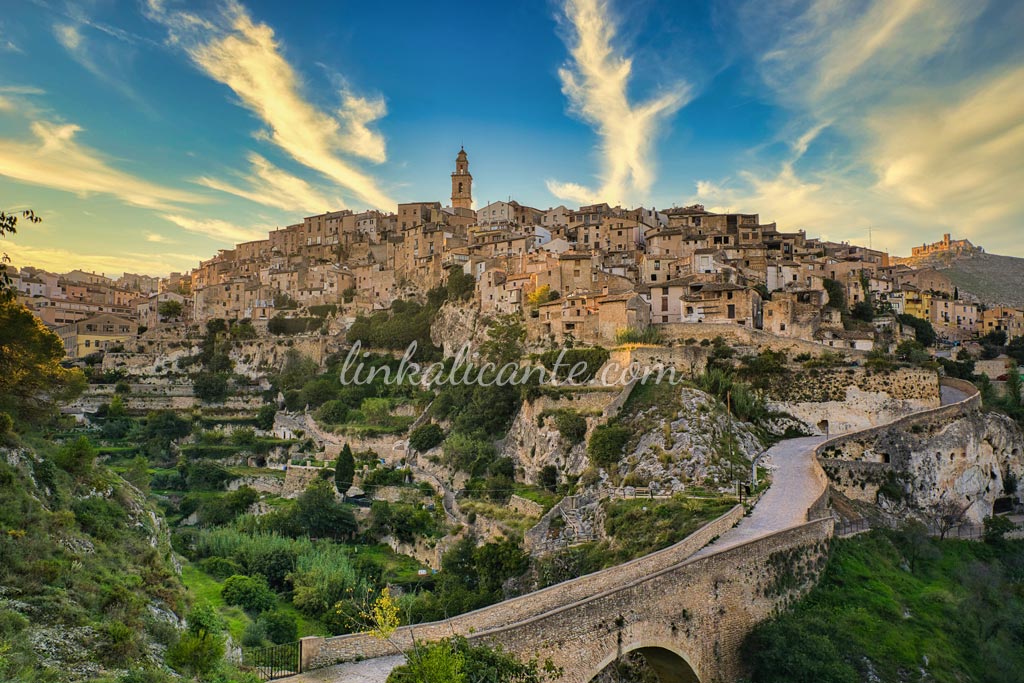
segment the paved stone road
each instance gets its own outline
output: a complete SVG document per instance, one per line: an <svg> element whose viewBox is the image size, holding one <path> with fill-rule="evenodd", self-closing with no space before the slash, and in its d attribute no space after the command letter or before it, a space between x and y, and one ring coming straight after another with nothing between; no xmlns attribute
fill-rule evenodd
<svg viewBox="0 0 1024 683"><path fill-rule="evenodd" d="M288 683L381 683L386 680L391 670L405 661L404 656L391 656L333 666L321 669L287 678Z"/></svg>
<svg viewBox="0 0 1024 683"><path fill-rule="evenodd" d="M755 507L752 513L714 543L696 553L695 557L709 554L778 531L806 522L806 512L820 493L818 480L814 470L813 457L814 448L826 439L822 436L816 436L785 440L772 447L765 455L768 464L772 469L772 483ZM941 404L946 405L958 402L968 397L966 393L951 387L941 386Z"/></svg>
<svg viewBox="0 0 1024 683"><path fill-rule="evenodd" d="M775 445L764 456L772 470L772 482L749 516L743 518L740 524L724 534L714 543L695 554L697 557L737 545L755 538L806 522L806 511L820 494L820 485L814 469L813 456L814 448L825 440L824 435L785 440Z"/></svg>

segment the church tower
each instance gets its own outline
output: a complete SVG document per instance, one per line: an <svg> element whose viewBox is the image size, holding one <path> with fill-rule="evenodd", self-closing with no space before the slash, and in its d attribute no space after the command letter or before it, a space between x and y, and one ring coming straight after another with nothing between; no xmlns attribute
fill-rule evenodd
<svg viewBox="0 0 1024 683"><path fill-rule="evenodd" d="M461 148L456 158L456 168L455 172L451 174L452 185L451 206L455 208L460 208L471 209L472 205L472 176L469 172L467 155L463 148Z"/></svg>

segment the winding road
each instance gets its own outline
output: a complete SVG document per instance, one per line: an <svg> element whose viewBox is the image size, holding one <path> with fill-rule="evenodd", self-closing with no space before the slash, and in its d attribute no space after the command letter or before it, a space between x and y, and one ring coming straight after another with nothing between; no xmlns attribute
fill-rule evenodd
<svg viewBox="0 0 1024 683"><path fill-rule="evenodd" d="M815 448L827 439L823 436L811 436L781 441L766 452L766 462L772 471L772 483L748 516L744 517L740 523L692 556L697 558L806 523L808 511L822 493L821 473L814 459ZM403 656L392 656L332 666L287 679L293 683L382 683L392 669L404 661ZM966 392L947 386L941 386L941 405L949 405L960 402L970 396Z"/></svg>

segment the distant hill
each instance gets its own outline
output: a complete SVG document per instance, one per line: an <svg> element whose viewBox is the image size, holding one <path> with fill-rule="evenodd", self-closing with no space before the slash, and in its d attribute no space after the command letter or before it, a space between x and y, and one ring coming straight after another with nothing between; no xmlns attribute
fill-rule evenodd
<svg viewBox="0 0 1024 683"><path fill-rule="evenodd" d="M992 254L981 254L966 258L951 259L946 263L932 265L945 274L961 292L969 292L985 303L1024 307L1024 258L1011 257Z"/></svg>

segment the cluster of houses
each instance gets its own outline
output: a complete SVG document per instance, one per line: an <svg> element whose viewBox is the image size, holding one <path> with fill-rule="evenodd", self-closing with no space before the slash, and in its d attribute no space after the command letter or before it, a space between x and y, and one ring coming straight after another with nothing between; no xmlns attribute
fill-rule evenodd
<svg viewBox="0 0 1024 683"><path fill-rule="evenodd" d="M474 277L476 301L484 314L522 313L532 339L561 343L570 338L583 343L607 343L628 328L691 323L739 325L835 347L871 349L882 330L906 335L895 315L904 313L930 320L944 340L964 340L993 331L1003 331L1011 338L1024 335L1024 311L1004 306L987 307L960 294L941 270L913 267L878 250L807 237L804 231L784 232L753 214L712 212L699 205L663 209L613 207L605 203L570 209L564 206L541 210L509 199L472 209L472 177L466 152L460 149L453 174L451 204L416 202L399 204L394 212L345 210L320 214L219 253L187 274L159 279L127 274L116 281L80 270L58 276L27 267L15 274L15 286L44 322L58 329L71 356L81 356L117 343L120 335L164 324L164 301L179 301L183 315L200 322L211 318L250 319L258 330L275 316L291 316L304 307L331 304L345 317L390 308L391 302L443 284L453 268ZM872 324L846 330L830 295L844 297L846 308L869 302L880 314ZM915 251L964 253L978 248L949 236Z"/></svg>

